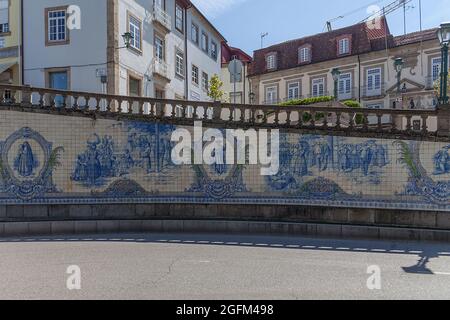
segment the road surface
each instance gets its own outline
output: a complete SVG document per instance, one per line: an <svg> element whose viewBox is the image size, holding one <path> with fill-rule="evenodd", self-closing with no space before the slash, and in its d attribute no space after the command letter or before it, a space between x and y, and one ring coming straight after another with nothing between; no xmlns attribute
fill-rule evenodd
<svg viewBox="0 0 450 320"><path fill-rule="evenodd" d="M0 239L0 299L450 299L450 244L400 242L356 241L283 237L271 237L226 235L149 234L78 236L43 238ZM67 279L71 285L80 284L81 290L68 290ZM69 266L79 267L75 273L67 274ZM367 281L369 277L372 290L368 288Z"/></svg>

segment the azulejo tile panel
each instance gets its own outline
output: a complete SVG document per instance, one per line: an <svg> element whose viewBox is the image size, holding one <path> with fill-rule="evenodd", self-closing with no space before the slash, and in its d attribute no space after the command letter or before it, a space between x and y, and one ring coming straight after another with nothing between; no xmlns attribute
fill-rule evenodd
<svg viewBox="0 0 450 320"><path fill-rule="evenodd" d="M175 165L171 158L172 144L171 136L176 127L156 123L128 122L6 111L0 111L2 121L0 129L0 204L35 204L176 203L266 204L405 209L450 211L450 145L440 143L307 135L280 133L280 169L275 176L261 176L259 165Z"/></svg>

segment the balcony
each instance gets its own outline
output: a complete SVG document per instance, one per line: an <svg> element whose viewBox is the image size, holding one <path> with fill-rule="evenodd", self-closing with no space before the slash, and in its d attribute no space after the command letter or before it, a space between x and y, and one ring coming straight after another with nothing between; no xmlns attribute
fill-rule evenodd
<svg viewBox="0 0 450 320"><path fill-rule="evenodd" d="M367 100L374 99L384 97L386 94L386 84L384 83L382 83L378 86L366 86L362 87L362 98L365 99L369 99Z"/></svg>
<svg viewBox="0 0 450 320"><path fill-rule="evenodd" d="M171 21L171 17L168 13L158 6L154 6L152 17L153 17L153 22L156 26L160 26L163 28L159 28L168 33L171 31L172 25Z"/></svg>
<svg viewBox="0 0 450 320"><path fill-rule="evenodd" d="M153 75L159 77L168 82L170 82L170 80L168 68L168 64L164 61L160 59L155 58L153 61L152 67L152 71Z"/></svg>

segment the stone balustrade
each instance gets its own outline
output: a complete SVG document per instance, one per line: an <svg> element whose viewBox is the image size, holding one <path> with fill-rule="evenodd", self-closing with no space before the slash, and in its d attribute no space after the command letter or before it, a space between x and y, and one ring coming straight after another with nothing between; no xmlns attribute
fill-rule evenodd
<svg viewBox="0 0 450 320"><path fill-rule="evenodd" d="M180 125L192 125L194 121L202 121L204 126L232 128L277 128L293 132L321 134L332 134L337 136L372 137L409 140L450 141L450 114L445 106L435 109L416 109L412 110L394 109L382 109L350 108L336 102L330 102L304 106L255 105L161 99L102 94L76 91L68 91L1 84L0 89L0 108L37 112L67 114L76 114L98 118L126 118L142 121L152 121Z"/></svg>

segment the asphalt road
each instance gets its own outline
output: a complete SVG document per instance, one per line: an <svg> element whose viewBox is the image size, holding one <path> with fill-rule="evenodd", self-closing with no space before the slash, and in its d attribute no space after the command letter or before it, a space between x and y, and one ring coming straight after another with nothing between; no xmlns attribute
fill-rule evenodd
<svg viewBox="0 0 450 320"><path fill-rule="evenodd" d="M347 241L339 240L281 237L261 237L229 235L132 234L128 235L89 236L45 238L0 239L0 299L265 299L450 299L450 245L401 242ZM81 290L67 290L67 268L72 265L79 266L81 274ZM380 273L381 290L369 290L367 285L369 266L378 266Z"/></svg>

